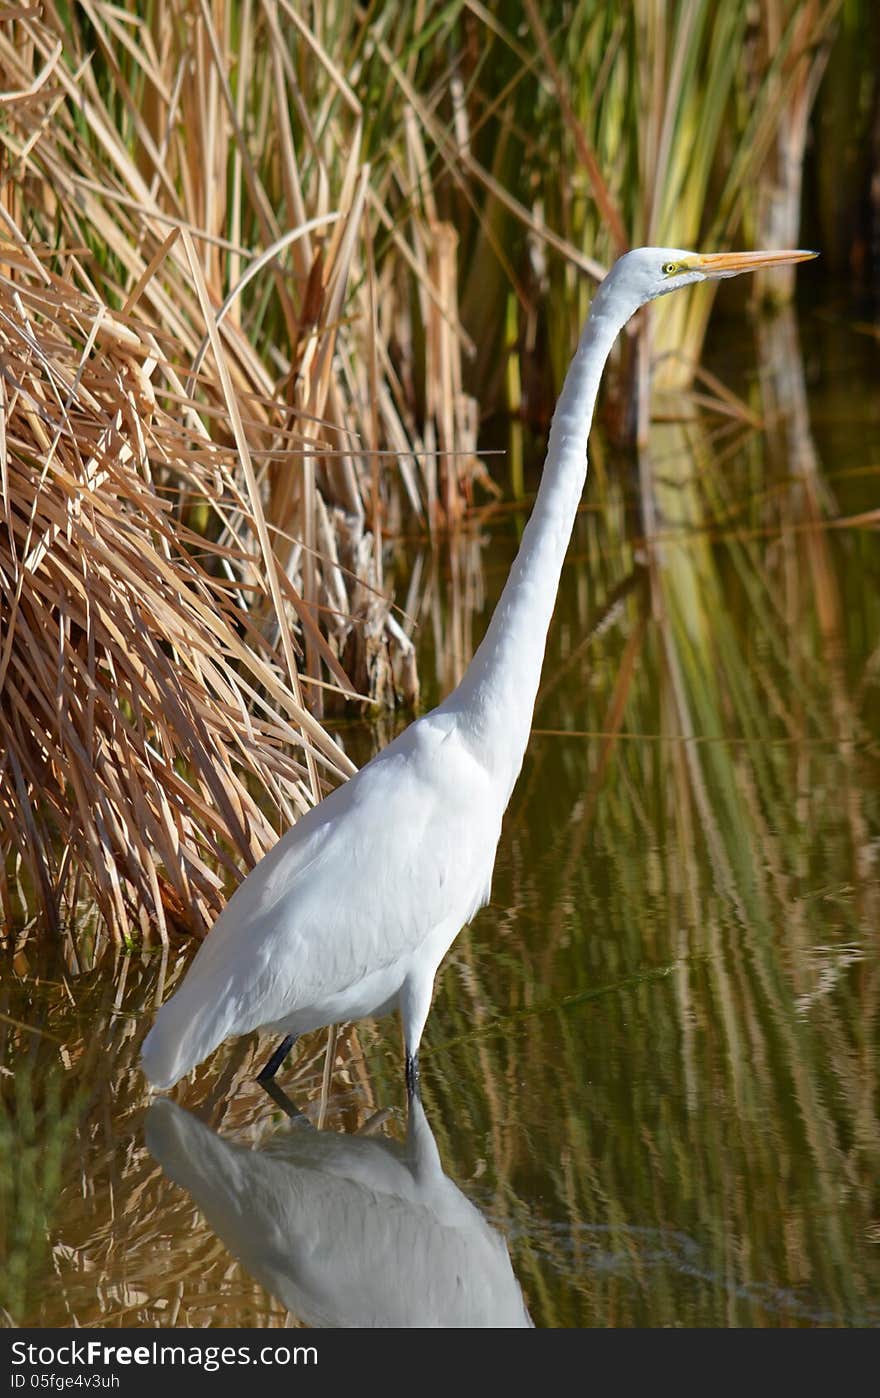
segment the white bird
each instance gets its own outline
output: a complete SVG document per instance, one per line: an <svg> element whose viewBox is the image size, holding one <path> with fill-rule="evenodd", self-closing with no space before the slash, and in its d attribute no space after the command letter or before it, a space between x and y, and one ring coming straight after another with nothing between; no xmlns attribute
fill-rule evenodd
<svg viewBox="0 0 880 1398"><path fill-rule="evenodd" d="M530 1327L532 1323L503 1238L445 1173L418 1095L411 1096L406 1143L315 1130L302 1119L255 1151L227 1141L170 1100L158 1100L149 1109L145 1123L147 1146L166 1174L190 1193L210 1225L247 1271L302 1321L314 1327Z"/></svg>
<svg viewBox="0 0 880 1398"><path fill-rule="evenodd" d="M179 989L160 1010L143 1046L143 1070L154 1088L168 1089L230 1036L264 1028L286 1037L259 1077L271 1078L298 1035L323 1026L401 1009L407 1084L412 1091L418 1078L418 1049L431 1002L436 971L458 932L488 900L501 823L524 757L559 578L586 476L588 437L602 369L620 330L643 303L695 283L816 256L801 250L703 255L670 248L639 248L622 256L598 288L554 414L541 483L528 525L488 630L457 688L435 710L418 719L357 773L301 818L245 878L199 949Z"/></svg>

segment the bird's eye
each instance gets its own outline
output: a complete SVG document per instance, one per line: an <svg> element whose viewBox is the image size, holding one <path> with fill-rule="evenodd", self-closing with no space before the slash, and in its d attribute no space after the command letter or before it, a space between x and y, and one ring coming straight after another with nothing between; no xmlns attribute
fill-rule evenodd
<svg viewBox="0 0 880 1398"><path fill-rule="evenodd" d="M664 275L669 276L675 274L680 264L673 262L667 262L663 264L661 269Z"/></svg>

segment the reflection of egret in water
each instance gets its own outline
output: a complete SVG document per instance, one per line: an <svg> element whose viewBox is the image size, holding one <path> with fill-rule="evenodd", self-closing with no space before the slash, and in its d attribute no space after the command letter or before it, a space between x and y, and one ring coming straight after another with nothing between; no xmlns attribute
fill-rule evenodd
<svg viewBox="0 0 880 1398"><path fill-rule="evenodd" d="M504 1241L442 1170L436 1144L418 1097L411 1100L406 1143L315 1130L302 1119L257 1151L228 1142L177 1105L165 1099L151 1105L146 1120L146 1144L167 1175L189 1192L216 1233L249 1273L301 1320L317 1327L516 1327L532 1325Z"/></svg>

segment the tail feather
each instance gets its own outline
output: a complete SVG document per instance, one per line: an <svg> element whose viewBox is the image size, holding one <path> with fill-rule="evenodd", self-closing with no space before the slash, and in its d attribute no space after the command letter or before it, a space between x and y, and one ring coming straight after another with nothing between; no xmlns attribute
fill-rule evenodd
<svg viewBox="0 0 880 1398"><path fill-rule="evenodd" d="M182 1077L206 1058L234 1029L232 1022L234 1003L226 977L211 977L207 984L202 978L186 979L177 991L160 1009L153 1026L142 1045L141 1060L144 1073L153 1087L159 1090L168 1090Z"/></svg>

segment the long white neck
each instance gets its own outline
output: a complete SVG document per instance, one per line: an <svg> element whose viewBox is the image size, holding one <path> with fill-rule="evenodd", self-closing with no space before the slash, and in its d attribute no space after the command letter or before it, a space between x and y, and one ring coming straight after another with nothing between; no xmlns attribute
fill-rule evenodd
<svg viewBox="0 0 880 1398"><path fill-rule="evenodd" d="M492 771L506 777L508 797L521 766L529 734L550 621L554 609L561 571L587 473L587 443L601 375L613 343L631 311L622 312L599 288L554 412L540 487L515 560L486 633L458 687L439 708L455 714L477 743L481 758Z"/></svg>

